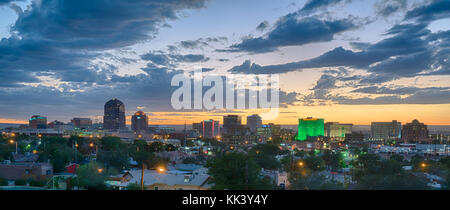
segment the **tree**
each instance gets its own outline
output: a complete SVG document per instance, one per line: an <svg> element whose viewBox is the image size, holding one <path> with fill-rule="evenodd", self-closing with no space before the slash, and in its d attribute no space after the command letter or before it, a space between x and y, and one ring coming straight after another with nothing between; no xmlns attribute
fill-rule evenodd
<svg viewBox="0 0 450 210"><path fill-rule="evenodd" d="M398 161L394 159L380 160L371 155L362 155L358 160L360 163L353 176L353 179L357 181L357 189L380 190L404 190L427 189L426 180L422 178L415 176L414 174L405 172L402 168L402 164Z"/></svg>
<svg viewBox="0 0 450 210"><path fill-rule="evenodd" d="M342 183L341 183L334 181L328 180L325 176L315 173L310 172L312 171L304 172L301 171L297 172L291 173L290 181L292 184L292 188L298 190L341 190L345 189ZM307 169L302 169L305 170L309 170Z"/></svg>
<svg viewBox="0 0 450 210"><path fill-rule="evenodd" d="M325 162L321 157L311 156L305 159L305 166L314 171L320 171L324 170L325 166Z"/></svg>
<svg viewBox="0 0 450 210"><path fill-rule="evenodd" d="M249 155L253 158L254 158L258 165L263 168L266 169L272 170L276 170L281 167L281 163L274 157L280 153L280 150L278 146L270 144L259 144L255 146L249 151Z"/></svg>
<svg viewBox="0 0 450 210"><path fill-rule="evenodd" d="M108 136L109 137L104 137L100 140L101 148L106 151L111 151L126 147L127 145L121 141L122 140L118 137Z"/></svg>
<svg viewBox="0 0 450 210"><path fill-rule="evenodd" d="M67 139L59 137L46 137L42 139L42 142L39 147L39 162L45 162L50 161L52 164L55 172L62 172L65 170L65 166L70 162L75 159L80 160L82 159L82 155L77 151L73 150L73 147L69 146L69 143Z"/></svg>
<svg viewBox="0 0 450 210"><path fill-rule="evenodd" d="M260 168L254 159L243 153L235 152L231 152L222 156L216 157L210 160L206 165L209 169L209 173L212 177L212 181L215 185L212 189L219 189L242 190L246 189L253 190L272 189L273 187L270 182L260 177Z"/></svg>
<svg viewBox="0 0 450 210"><path fill-rule="evenodd" d="M105 182L112 172L112 171L105 169L106 168L102 164L97 162L91 161L90 163L80 166L77 170L77 174L79 186L89 190L102 190L106 188L105 183Z"/></svg>
<svg viewBox="0 0 450 210"><path fill-rule="evenodd" d="M403 163L404 161L404 159L402 155L396 154L394 154L390 156L390 159L393 160L398 161L396 162Z"/></svg>
<svg viewBox="0 0 450 210"><path fill-rule="evenodd" d="M149 150L152 152L160 152L165 150L165 148L163 144L159 142L154 142L149 145Z"/></svg>
<svg viewBox="0 0 450 210"><path fill-rule="evenodd" d="M97 159L101 162L102 162L119 170L125 169L129 167L129 156L128 152L125 147L124 148L113 151L108 151L100 150L97 155Z"/></svg>

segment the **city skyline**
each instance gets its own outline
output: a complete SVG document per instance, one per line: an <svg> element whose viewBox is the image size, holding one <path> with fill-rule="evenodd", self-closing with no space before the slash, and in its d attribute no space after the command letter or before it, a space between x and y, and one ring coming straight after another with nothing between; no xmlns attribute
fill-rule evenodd
<svg viewBox="0 0 450 210"><path fill-rule="evenodd" d="M198 114L204 113L205 112L178 113L183 116L183 119L178 122L183 122L178 124L177 123L167 124L162 123L158 123L157 124L158 120L153 123L147 119L151 119L152 116L155 117L153 112L146 113L140 110L136 111L127 111L134 113L130 115L125 114L125 126L132 126L133 116L144 114L148 121L147 125L174 125L191 124L196 123L199 121L205 121L209 115L198 116ZM112 98L112 99L106 102L105 105L104 115L96 116L92 118L88 117L86 118L90 120L94 120L90 123L104 123L102 119L107 115L111 115L111 111L107 111L106 107L112 106L107 104L115 103L114 104L118 103L122 107L120 112L124 111L127 113L126 109L126 105L116 98ZM225 113L219 116L217 115L208 120L216 120L223 123L224 116L235 115L240 116L242 124L248 125L248 117L258 116L260 118L258 114L252 113L248 115L244 115L243 113L235 112ZM323 117L318 117L319 119L322 118L325 122L330 123L334 122L342 124L343 123L358 125L368 125L379 122L390 123L390 120L385 120L371 121L366 124L355 124L352 122L346 122L339 120L330 120ZM16 121L9 123L1 123L4 124L28 124L30 121ZM395 119L391 120L402 124L406 124L414 121L419 118L413 118L412 120L403 122ZM317 116L301 116L293 119L296 120L310 118L317 118ZM72 116L68 122L72 122L76 119L85 119L78 116ZM56 121L61 122L58 120L51 120L46 116L42 116L48 119L47 123L55 122ZM263 124L273 123L273 121L262 121ZM283 125L299 125L298 124L280 124ZM40 116L42 115L33 115L31 118ZM184 118L185 117L189 117L190 121ZM434 125L432 124L427 124L425 121L424 123L428 125ZM151 116L147 116L148 113Z"/></svg>
<svg viewBox="0 0 450 210"><path fill-rule="evenodd" d="M175 110L169 105L173 89L169 83L175 74L186 73L201 69L204 75L241 75L259 74L280 76L280 111L277 120L262 122L296 126L299 118L313 117L322 118L329 122L352 123L356 125L368 125L372 122L389 122L395 119L405 125L415 119L428 125L450 125L450 83L449 43L450 23L450 2L442 0L431 1L427 0L395 1L380 0L346 1L285 0L275 1L246 0L238 2L212 0L168 1L144 1L78 2L47 0L9 0L0 2L0 123L26 124L32 115L46 116L50 122L55 120L68 122L75 117L87 117L98 120L103 117L103 104L112 98L119 98L125 105L126 125L131 125L131 116L138 111L146 112L150 125L178 125L212 119L222 121L223 115L236 114L242 116L244 124L248 115L261 113L266 110Z"/></svg>

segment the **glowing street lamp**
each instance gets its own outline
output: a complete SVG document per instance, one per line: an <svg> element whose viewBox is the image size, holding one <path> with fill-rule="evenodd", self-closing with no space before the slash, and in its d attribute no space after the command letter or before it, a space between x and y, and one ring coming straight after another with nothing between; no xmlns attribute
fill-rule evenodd
<svg viewBox="0 0 450 210"><path fill-rule="evenodd" d="M427 164L426 163L422 163L419 165L423 168L426 168L427 166Z"/></svg>
<svg viewBox="0 0 450 210"><path fill-rule="evenodd" d="M304 162L302 161L301 161L297 164L301 167L305 166L304 165Z"/></svg>
<svg viewBox="0 0 450 210"><path fill-rule="evenodd" d="M18 142L13 140L12 138L10 141L9 139L9 143L11 144L14 144L15 143L16 148L16 152L14 153L18 154Z"/></svg>
<svg viewBox="0 0 450 210"><path fill-rule="evenodd" d="M163 173L167 170L163 167L161 166L157 168L157 172L159 173Z"/></svg>
<svg viewBox="0 0 450 210"><path fill-rule="evenodd" d="M89 146L89 147L93 148L95 146L94 143L90 143Z"/></svg>
<svg viewBox="0 0 450 210"><path fill-rule="evenodd" d="M103 171L103 169L101 168L99 168L97 169L98 173L102 173Z"/></svg>

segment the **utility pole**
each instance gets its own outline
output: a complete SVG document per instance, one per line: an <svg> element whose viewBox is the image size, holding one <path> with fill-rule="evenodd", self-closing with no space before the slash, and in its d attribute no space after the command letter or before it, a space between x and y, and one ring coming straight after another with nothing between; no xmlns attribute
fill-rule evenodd
<svg viewBox="0 0 450 210"><path fill-rule="evenodd" d="M186 136L187 138L186 129L186 120L184 123L184 147L186 147Z"/></svg>
<svg viewBox="0 0 450 210"><path fill-rule="evenodd" d="M141 180L141 190L144 190L144 164L142 161L142 165Z"/></svg>
<svg viewBox="0 0 450 210"><path fill-rule="evenodd" d="M245 173L245 190L248 190L248 157L247 156L246 161L245 165L246 163L245 168L246 166Z"/></svg>

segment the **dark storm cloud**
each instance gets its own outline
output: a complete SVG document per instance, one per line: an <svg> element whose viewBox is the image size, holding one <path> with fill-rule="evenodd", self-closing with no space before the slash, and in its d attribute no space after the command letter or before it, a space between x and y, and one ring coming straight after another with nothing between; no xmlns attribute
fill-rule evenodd
<svg viewBox="0 0 450 210"><path fill-rule="evenodd" d="M96 1L82 0L78 1L64 0L43 0L41 1L33 1L29 8L19 14L17 21L11 27L12 37L2 39L0 43L0 72L11 71L53 71L57 72L68 71L81 71L89 66L94 58L99 55L99 51L119 48L129 46L152 38L166 21L176 19L178 11L188 8L199 8L204 6L204 0L179 0L159 1L137 0L132 1L112 0L100 0ZM62 73L67 75L72 73ZM32 76L31 72L28 77Z"/></svg>
<svg viewBox="0 0 450 210"><path fill-rule="evenodd" d="M259 53L272 52L276 50L280 47L289 46L296 46L319 42L324 42L333 40L336 34L358 27L358 25L351 19L329 20L321 20L314 17L298 18L297 13L292 13L280 18L275 25L273 30L263 36L254 38L252 37L243 39L240 43L232 45L229 50L221 50L227 52L244 52Z"/></svg>
<svg viewBox="0 0 450 210"><path fill-rule="evenodd" d="M98 0L94 1L86 0L77 1L67 0L43 0L41 1L32 3L31 9L27 10L21 15L13 26L13 30L18 32L20 36L25 38L38 37L44 39L57 41L59 45L66 48L97 49L108 49L122 47L131 45L143 40L152 39L152 34L156 33L158 29L166 20L177 19L177 11L187 8L199 8L204 6L204 1L200 0L177 0L159 1L137 0L130 1L114 0Z"/></svg>

